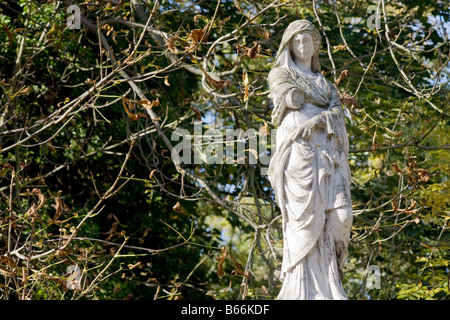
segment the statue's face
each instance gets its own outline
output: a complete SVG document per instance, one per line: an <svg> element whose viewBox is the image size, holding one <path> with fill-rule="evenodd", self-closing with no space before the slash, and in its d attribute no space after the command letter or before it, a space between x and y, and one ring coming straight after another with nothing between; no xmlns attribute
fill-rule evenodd
<svg viewBox="0 0 450 320"><path fill-rule="evenodd" d="M291 41L290 46L291 53L300 60L306 61L310 61L314 53L314 42L310 34L308 33L302 33L294 36Z"/></svg>

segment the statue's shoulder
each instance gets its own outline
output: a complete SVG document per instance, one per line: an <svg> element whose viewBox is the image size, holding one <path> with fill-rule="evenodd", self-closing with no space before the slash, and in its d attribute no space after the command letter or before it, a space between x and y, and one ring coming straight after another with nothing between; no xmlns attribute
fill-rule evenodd
<svg viewBox="0 0 450 320"><path fill-rule="evenodd" d="M268 78L269 82L274 81L275 81L278 79L285 81L286 81L293 78L292 77L288 69L284 67L278 67L271 69L268 75Z"/></svg>
<svg viewBox="0 0 450 320"><path fill-rule="evenodd" d="M290 74L288 69L285 67L276 67L272 69L271 69L269 73L269 75L279 75L283 74L288 75Z"/></svg>
<svg viewBox="0 0 450 320"><path fill-rule="evenodd" d="M333 95L337 94L339 97L339 91L335 83L329 80L324 77L326 81L330 88Z"/></svg>

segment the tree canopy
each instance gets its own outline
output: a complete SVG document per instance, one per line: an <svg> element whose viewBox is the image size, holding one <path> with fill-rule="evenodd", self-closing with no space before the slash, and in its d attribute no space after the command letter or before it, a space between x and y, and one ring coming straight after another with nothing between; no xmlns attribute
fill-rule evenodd
<svg viewBox="0 0 450 320"><path fill-rule="evenodd" d="M450 18L448 1L386 0L374 1L212 0L127 0L70 1L2 0L0 6L0 295L1 299L274 299L280 288L279 274L283 241L280 216L266 172L275 145L267 78L284 29L295 19L310 19L322 33L321 72L339 88L349 134L354 218L348 263L344 271L344 287L350 299L449 299L450 141L449 121L450 79Z"/></svg>

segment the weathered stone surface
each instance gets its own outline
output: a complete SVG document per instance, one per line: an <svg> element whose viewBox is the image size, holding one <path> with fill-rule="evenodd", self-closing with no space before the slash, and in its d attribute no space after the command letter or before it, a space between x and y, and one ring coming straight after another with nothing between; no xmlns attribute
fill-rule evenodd
<svg viewBox="0 0 450 320"><path fill-rule="evenodd" d="M290 24L285 31L272 69L267 79L271 90L270 96L273 102L272 123L277 126L276 151L271 160L268 175L275 193L277 203L281 210L284 242L281 275L283 284L277 299L307 299L348 299L341 285L342 267L348 255L347 249L352 221L350 186L351 177L348 161L348 140L343 111L337 88L320 73L319 52L321 41L320 33L313 24L305 20L299 20Z"/></svg>

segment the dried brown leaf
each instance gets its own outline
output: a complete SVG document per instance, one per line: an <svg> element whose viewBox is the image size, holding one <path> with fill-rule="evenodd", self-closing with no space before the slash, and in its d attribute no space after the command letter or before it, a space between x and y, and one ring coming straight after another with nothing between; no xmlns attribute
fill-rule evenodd
<svg viewBox="0 0 450 320"><path fill-rule="evenodd" d="M177 53L178 51L177 47L175 46L174 42L180 38L176 35L168 39L166 44L164 45L168 47L169 51L173 53Z"/></svg>
<svg viewBox="0 0 450 320"><path fill-rule="evenodd" d="M168 80L168 76L166 76L164 80L164 83L165 85L170 87L170 84Z"/></svg>
<svg viewBox="0 0 450 320"><path fill-rule="evenodd" d="M0 274L4 276L5 277L9 277L13 275L13 272L10 271L5 268L1 267L0 268Z"/></svg>
<svg viewBox="0 0 450 320"><path fill-rule="evenodd" d="M253 47L249 50L247 55L251 58L260 57L264 57L261 55L259 55L259 53L261 50L261 46L257 42L253 42Z"/></svg>
<svg viewBox="0 0 450 320"><path fill-rule="evenodd" d="M406 208L405 212L406 211L408 213L415 213L417 212L417 208L416 210L415 207L417 203L413 198L411 201L411 202L410 206Z"/></svg>
<svg viewBox="0 0 450 320"><path fill-rule="evenodd" d="M169 150L165 149L164 149L162 150L161 151L161 156L165 159L170 160L172 159L168 156L166 155L170 153Z"/></svg>
<svg viewBox="0 0 450 320"><path fill-rule="evenodd" d="M240 264L233 255L229 252L230 257L235 265L235 267L236 269L232 271L232 274L238 274L242 276L244 276L244 271L241 266Z"/></svg>
<svg viewBox="0 0 450 320"><path fill-rule="evenodd" d="M139 243L142 245L144 242L145 237L147 236L150 230L150 228L146 228L144 231L143 236L139 239Z"/></svg>
<svg viewBox="0 0 450 320"><path fill-rule="evenodd" d="M193 20L195 21L193 22L197 22L199 18L205 18L205 16L198 14L196 15L195 15Z"/></svg>
<svg viewBox="0 0 450 320"><path fill-rule="evenodd" d="M57 197L55 199L55 204L51 206L54 207L56 211L51 221L51 223L55 222L60 216L63 212L64 211L68 210L68 209L67 205L65 205L61 198Z"/></svg>
<svg viewBox="0 0 450 320"><path fill-rule="evenodd" d="M3 27L4 28L8 38L9 44L10 46L13 45L14 41L13 34L11 31L4 23L0 22L0 23Z"/></svg>
<svg viewBox="0 0 450 320"><path fill-rule="evenodd" d="M149 117L145 114L141 112L134 113L131 111L135 109L135 108L132 101L127 98L123 97L122 100L124 109L131 120L135 121L140 119L141 118L147 118Z"/></svg>
<svg viewBox="0 0 450 320"><path fill-rule="evenodd" d="M267 289L263 284L261 287L261 289L262 293L268 295L269 293Z"/></svg>
<svg viewBox="0 0 450 320"><path fill-rule="evenodd" d="M44 205L45 201L45 197L42 193L40 189L36 188L33 188L32 193L36 195L39 199L39 203L36 209L37 210L38 210Z"/></svg>
<svg viewBox="0 0 450 320"><path fill-rule="evenodd" d="M333 46L333 49L337 51L343 51L347 50L347 48L344 44L340 44L336 46Z"/></svg>
<svg viewBox="0 0 450 320"><path fill-rule="evenodd" d="M128 268L131 270L137 267L142 268L143 266L142 267L142 262L140 261L136 262L138 263L132 264L128 264Z"/></svg>
<svg viewBox="0 0 450 320"><path fill-rule="evenodd" d="M223 80L221 80L217 81L213 79L213 78L208 75L206 77L209 83L215 87L215 88L220 89L227 87L231 82L230 80L221 81Z"/></svg>
<svg viewBox="0 0 450 320"><path fill-rule="evenodd" d="M16 94L21 95L28 94L31 90L31 88L29 87L24 87L20 89Z"/></svg>
<svg viewBox="0 0 450 320"><path fill-rule="evenodd" d="M269 135L269 130L268 125L266 122L264 125L259 128L259 132L263 135L265 135L263 136Z"/></svg>
<svg viewBox="0 0 450 320"><path fill-rule="evenodd" d="M336 81L336 85L340 85L339 84L343 79L347 78L348 74L348 70L343 70L340 74L339 78Z"/></svg>
<svg viewBox="0 0 450 320"><path fill-rule="evenodd" d="M224 80L226 81L220 80L216 80L211 77L201 66L200 68L203 72L204 73L207 80L211 85L217 89L222 89L228 86L231 82L230 80Z"/></svg>
<svg viewBox="0 0 450 320"><path fill-rule="evenodd" d="M9 268L13 269L17 268L17 264L16 263L12 257L2 256L0 256L0 259L1 263L5 265L11 267Z"/></svg>
<svg viewBox="0 0 450 320"><path fill-rule="evenodd" d="M270 34L268 30L264 29L263 28L261 32L258 30L257 32L260 36L266 40L268 40L270 38Z"/></svg>
<svg viewBox="0 0 450 320"><path fill-rule="evenodd" d="M178 213L185 214L187 213L182 209L180 202L178 202L173 206L173 210Z"/></svg>
<svg viewBox="0 0 450 320"><path fill-rule="evenodd" d="M393 163L392 166L396 172L404 174L404 173L397 165Z"/></svg>
<svg viewBox="0 0 450 320"><path fill-rule="evenodd" d="M112 239L112 238L116 233L119 226L119 223L115 221L116 222L113 222L109 231L105 233L109 234L109 235L106 240L107 241L111 239Z"/></svg>
<svg viewBox="0 0 450 320"><path fill-rule="evenodd" d="M395 213L398 209L398 201L394 201L396 200L392 201L393 212L394 211Z"/></svg>
<svg viewBox="0 0 450 320"><path fill-rule="evenodd" d="M139 119L137 115L131 112L134 108L131 101L128 99L124 97L122 99L124 109L131 120L135 120L134 121Z"/></svg>
<svg viewBox="0 0 450 320"><path fill-rule="evenodd" d="M195 44L200 43L198 42L202 41L203 35L204 35L206 30L204 29L195 29L191 31L191 33L188 38L192 40Z"/></svg>
<svg viewBox="0 0 450 320"><path fill-rule="evenodd" d="M244 12L242 8L240 7L239 0L235 0L234 2L237 9L242 13Z"/></svg>
<svg viewBox="0 0 450 320"><path fill-rule="evenodd" d="M201 116L201 115L200 111L195 108L191 107L188 107L196 114L197 120L198 121L202 122L200 121L202 121Z"/></svg>
<svg viewBox="0 0 450 320"><path fill-rule="evenodd" d="M22 268L22 279L20 283L21 286L27 285L28 281L28 273L27 268L23 267Z"/></svg>
<svg viewBox="0 0 450 320"><path fill-rule="evenodd" d="M249 94L248 96L249 90L249 83L248 74L244 72L243 75L243 79L244 93L244 97L243 101L246 102L249 100Z"/></svg>
<svg viewBox="0 0 450 320"><path fill-rule="evenodd" d="M155 169L153 170L152 170L149 176L149 179L153 181L153 182L157 181L154 179L154 175L157 170Z"/></svg>
<svg viewBox="0 0 450 320"><path fill-rule="evenodd" d="M223 246L221 251L221 255L217 257L216 256L216 260L220 263L218 265L218 269L217 273L219 277L223 277L225 273L224 268L223 270L223 265L227 255L227 251L225 246Z"/></svg>
<svg viewBox="0 0 450 320"><path fill-rule="evenodd" d="M254 45L250 48L244 46L239 44L237 46L237 51L240 56L247 56L251 58L264 57L264 56L259 54L259 53L261 50L261 45L254 41L253 44Z"/></svg>
<svg viewBox="0 0 450 320"><path fill-rule="evenodd" d="M354 97L350 95L347 93L343 93L340 98L342 103L346 106L351 108L352 109L359 106L357 102Z"/></svg>
<svg viewBox="0 0 450 320"><path fill-rule="evenodd" d="M156 100L150 101L146 99L138 101L137 103L147 109L152 109L154 106L158 106L160 102L158 97Z"/></svg>
<svg viewBox="0 0 450 320"><path fill-rule="evenodd" d="M423 169L417 169L417 173L419 178L419 181L424 182L428 182L430 178L430 177L427 171Z"/></svg>
<svg viewBox="0 0 450 320"><path fill-rule="evenodd" d="M150 117L146 114L142 112L137 112L137 114L136 114L139 119L142 118L148 118Z"/></svg>
<svg viewBox="0 0 450 320"><path fill-rule="evenodd" d="M190 42L190 46L185 49L189 52L194 50L202 41L206 39L206 35L205 33L207 29L207 27L203 28L205 29L193 29L189 35L188 34L187 38Z"/></svg>

